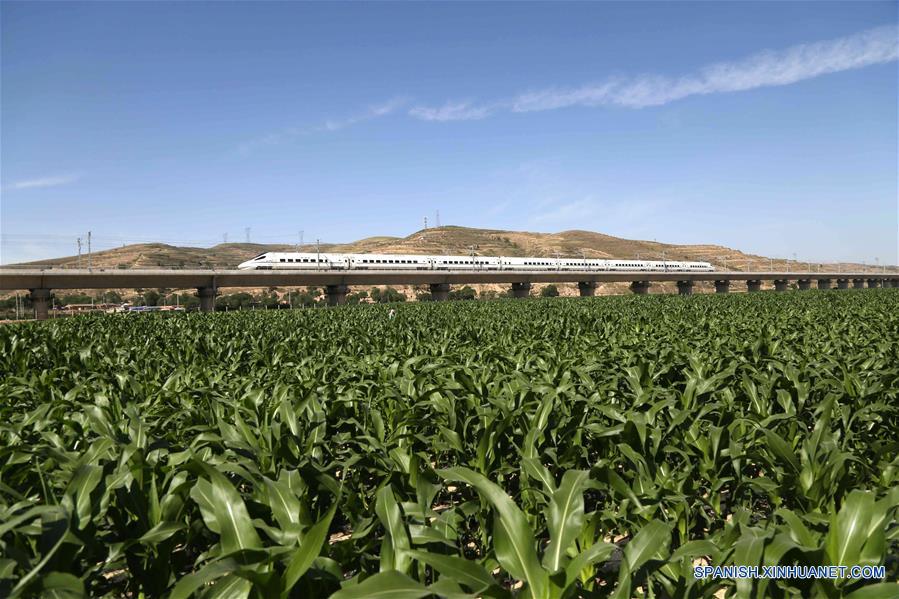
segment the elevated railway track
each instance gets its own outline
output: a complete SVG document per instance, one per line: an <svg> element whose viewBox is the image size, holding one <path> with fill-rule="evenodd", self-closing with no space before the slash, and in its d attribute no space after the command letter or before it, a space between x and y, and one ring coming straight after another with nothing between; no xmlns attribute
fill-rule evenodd
<svg viewBox="0 0 899 599"><path fill-rule="evenodd" d="M599 283L629 283L632 291L639 294L648 293L653 282L675 282L680 294L690 294L696 282L713 282L717 293L728 293L733 283L743 284L749 292L760 291L763 280L772 282L776 291L786 291L791 281L795 281L798 289L899 287L899 273L842 272L763 272L724 271L714 272L594 271L552 270L541 271L433 270L410 271L390 270L366 271L317 270L265 271L239 270L190 270L18 269L0 269L0 291L29 290L37 319L47 319L50 293L57 289L196 288L202 311L212 311L217 290L223 288L287 286L316 286L325 288L329 305L339 304L345 301L349 287L381 285L428 285L434 300L446 299L453 284L510 284L514 297L527 297L533 283L577 283L581 296L593 296Z"/></svg>

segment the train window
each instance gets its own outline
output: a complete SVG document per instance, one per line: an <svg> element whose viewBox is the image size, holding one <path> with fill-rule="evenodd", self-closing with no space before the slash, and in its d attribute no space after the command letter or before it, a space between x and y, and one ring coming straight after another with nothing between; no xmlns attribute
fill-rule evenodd
<svg viewBox="0 0 899 599"><path fill-rule="evenodd" d="M280 262L284 263L282 262L286 262L287 261L283 258L281 258L280 261Z"/></svg>

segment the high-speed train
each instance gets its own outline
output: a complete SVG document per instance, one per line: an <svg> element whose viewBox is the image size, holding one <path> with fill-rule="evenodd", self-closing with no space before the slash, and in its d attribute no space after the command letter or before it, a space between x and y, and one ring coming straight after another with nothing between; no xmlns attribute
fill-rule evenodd
<svg viewBox="0 0 899 599"><path fill-rule="evenodd" d="M434 255L356 254L281 252L266 252L240 264L237 269L246 270L471 270L532 271L568 270L577 271L643 271L710 272L715 270L710 263L694 261L650 261L615 259L604 260L598 259L531 257L505 257Z"/></svg>

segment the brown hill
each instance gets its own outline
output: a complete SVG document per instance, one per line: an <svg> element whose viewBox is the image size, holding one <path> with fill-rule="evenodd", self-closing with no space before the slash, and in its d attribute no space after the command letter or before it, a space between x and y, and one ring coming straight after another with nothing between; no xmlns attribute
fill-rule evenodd
<svg viewBox="0 0 899 599"><path fill-rule="evenodd" d="M820 266L816 263L795 263L782 259L771 259L716 245L679 245L640 240L624 239L589 231L575 230L552 233L524 232L445 226L421 230L403 238L383 236L366 238L351 243L321 244L320 250L324 252L436 254L467 254L474 252L479 255L573 257L647 259L698 260L709 261L719 268L733 270L767 270L816 271ZM297 246L289 244L225 243L208 248L180 247L159 243L131 245L93 253L91 263L94 268L168 268L181 269L204 268L228 269L264 251L294 251ZM77 255L14 265L20 267L76 268L79 264ZM302 251L316 251L315 244L305 244ZM87 266L87 258L82 255L81 266ZM842 264L843 269L860 265ZM826 265L827 270L838 265Z"/></svg>
<svg viewBox="0 0 899 599"><path fill-rule="evenodd" d="M438 254L468 254L473 252L479 255L610 258L692 260L709 261L719 269L753 271L772 270L802 272L822 270L860 270L863 265L802 263L747 254L730 248L714 245L679 245L619 238L590 231L575 230L552 233L523 232L446 226L421 230L403 238L383 236L365 238L351 243L321 244L319 250L324 252ZM91 254L91 265L95 268L119 268L123 269L154 268L189 269L200 268L232 269L242 262L266 251L295 251L296 245L278 244L228 243L206 248L173 246L159 243L129 245ZM16 267L78 268L79 262L77 255L16 265ZM246 292L256 295L274 293L286 300L288 289L275 288L243 289L220 289L222 294ZM628 293L628 285L624 283L603 283L597 289L597 295ZM508 290L502 285L471 285L479 294L488 293L500 294ZM402 286L398 288L409 300L426 291L427 287ZM652 293L671 293L675 291L673 283L653 284ZM561 284L556 286L563 296L578 295L575 284ZM116 290L129 301L142 301L132 290ZM713 292L712 284L697 284L696 292ZM70 290L71 295L81 293L101 297L99 292L91 290ZM191 290L159 290L166 293L195 293ZM315 244L305 244L302 251L316 252ZM87 267L87 256L81 256L81 267ZM532 293L538 293L545 285L535 285Z"/></svg>

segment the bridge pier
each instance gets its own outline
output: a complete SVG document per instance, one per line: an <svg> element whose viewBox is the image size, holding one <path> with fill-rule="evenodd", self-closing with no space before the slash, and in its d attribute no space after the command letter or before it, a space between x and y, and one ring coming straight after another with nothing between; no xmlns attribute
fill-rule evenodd
<svg viewBox="0 0 899 599"><path fill-rule="evenodd" d="M840 289L848 289L849 287L849 283L850 283L849 279L837 279L837 288Z"/></svg>
<svg viewBox="0 0 899 599"><path fill-rule="evenodd" d="M748 292L759 292L761 289L761 280L747 280L746 283Z"/></svg>
<svg viewBox="0 0 899 599"><path fill-rule="evenodd" d="M830 289L831 287L831 280L829 279L817 279L817 288L820 290Z"/></svg>
<svg viewBox="0 0 899 599"><path fill-rule="evenodd" d="M442 283L433 283L429 285L431 297L433 301L444 301L448 299L449 293L451 288L450 284Z"/></svg>
<svg viewBox="0 0 899 599"><path fill-rule="evenodd" d="M715 290L716 293L725 293L725 294L729 292L730 280L714 280Z"/></svg>
<svg viewBox="0 0 899 599"><path fill-rule="evenodd" d="M521 283L512 283L512 292L514 298L525 298L529 297L531 288L531 283L527 282L523 282Z"/></svg>
<svg viewBox="0 0 899 599"><path fill-rule="evenodd" d="M865 279L853 279L852 282L853 284L853 288L859 289L864 288Z"/></svg>
<svg viewBox="0 0 899 599"><path fill-rule="evenodd" d="M888 279L886 280L885 281L885 287L899 288L899 279Z"/></svg>
<svg viewBox="0 0 899 599"><path fill-rule="evenodd" d="M679 295L691 295L693 292L693 282L688 280L683 280L676 283Z"/></svg>
<svg viewBox="0 0 899 599"><path fill-rule="evenodd" d="M648 294L651 283L648 281L633 281L630 286L631 290L635 294Z"/></svg>
<svg viewBox="0 0 899 599"><path fill-rule="evenodd" d="M578 282L578 287L579 293L581 297L590 297L595 296L595 291L597 286L596 282L587 281Z"/></svg>
<svg viewBox="0 0 899 599"><path fill-rule="evenodd" d="M808 279L800 279L797 281L798 289L801 290L809 290L811 287L811 281Z"/></svg>
<svg viewBox="0 0 899 599"><path fill-rule="evenodd" d="M339 285L327 285L326 290L327 302L329 306L341 305L346 303L346 296L349 290L349 286L337 284Z"/></svg>
<svg viewBox="0 0 899 599"><path fill-rule="evenodd" d="M787 290L788 282L787 280L774 280L775 291L779 292L783 292Z"/></svg>
<svg viewBox="0 0 899 599"><path fill-rule="evenodd" d="M49 311L49 301L51 293L50 289L43 289L39 288L30 290L30 297L34 311L34 316L36 320L44 320L48 319Z"/></svg>
<svg viewBox="0 0 899 599"><path fill-rule="evenodd" d="M881 281L878 279L868 279L867 284L868 288L877 288L881 286Z"/></svg>
<svg viewBox="0 0 899 599"><path fill-rule="evenodd" d="M197 290L197 295L200 301L200 310L203 312L213 312L215 309L215 297L216 293L214 287L199 287Z"/></svg>

